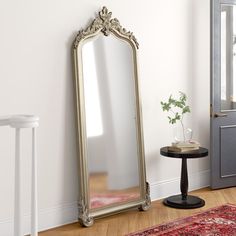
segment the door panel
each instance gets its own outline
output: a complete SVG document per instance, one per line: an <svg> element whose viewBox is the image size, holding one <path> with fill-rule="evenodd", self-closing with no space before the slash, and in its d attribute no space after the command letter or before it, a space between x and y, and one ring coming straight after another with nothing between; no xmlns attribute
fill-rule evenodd
<svg viewBox="0 0 236 236"><path fill-rule="evenodd" d="M221 126L220 129L220 162L221 178L226 178L232 176L236 176L236 155L235 157L236 151L236 127L235 125L233 126Z"/></svg>
<svg viewBox="0 0 236 236"><path fill-rule="evenodd" d="M215 189L218 188L228 187L236 185L236 105L236 42L236 0L212 0L211 3L211 187Z"/></svg>

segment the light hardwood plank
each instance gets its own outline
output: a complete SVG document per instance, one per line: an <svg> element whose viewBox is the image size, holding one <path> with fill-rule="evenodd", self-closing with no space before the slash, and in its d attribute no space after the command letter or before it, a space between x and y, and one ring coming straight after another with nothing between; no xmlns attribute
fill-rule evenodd
<svg viewBox="0 0 236 236"><path fill-rule="evenodd" d="M194 209L190 209L186 210L170 208L163 205L161 200L153 202L152 203L151 209L146 212L140 212L137 210L133 210L112 216L101 219L95 220L95 224L91 228L86 228L82 227L77 223L64 226L53 229L40 233L39 236L119 236L136 231L159 224L167 222L182 217L186 217L192 215L196 213L201 212L213 207L219 206L226 203L236 204L236 187L218 190L211 190L208 188L201 189L193 192L191 194L198 196L204 199L206 203L205 207Z"/></svg>

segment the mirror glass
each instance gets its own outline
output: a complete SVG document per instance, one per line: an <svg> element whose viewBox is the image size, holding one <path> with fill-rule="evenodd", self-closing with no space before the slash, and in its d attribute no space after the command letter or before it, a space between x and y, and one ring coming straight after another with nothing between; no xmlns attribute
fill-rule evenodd
<svg viewBox="0 0 236 236"><path fill-rule="evenodd" d="M222 5L221 8L221 110L236 110L236 6L232 5Z"/></svg>
<svg viewBox="0 0 236 236"><path fill-rule="evenodd" d="M107 38L101 33L94 38L86 40L82 47L82 60L84 95L85 113L86 121L86 138L88 165L90 209L95 209L130 201L140 199L140 185L138 159L139 153L137 136L135 84L134 77L134 69L133 50L130 44L111 35Z"/></svg>

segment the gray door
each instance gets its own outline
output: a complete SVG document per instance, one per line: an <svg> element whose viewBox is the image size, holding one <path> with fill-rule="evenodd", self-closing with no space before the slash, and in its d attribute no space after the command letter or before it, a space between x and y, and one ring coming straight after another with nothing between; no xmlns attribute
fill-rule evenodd
<svg viewBox="0 0 236 236"><path fill-rule="evenodd" d="M213 189L233 186L236 186L236 0L212 0L211 3L211 70L211 186Z"/></svg>

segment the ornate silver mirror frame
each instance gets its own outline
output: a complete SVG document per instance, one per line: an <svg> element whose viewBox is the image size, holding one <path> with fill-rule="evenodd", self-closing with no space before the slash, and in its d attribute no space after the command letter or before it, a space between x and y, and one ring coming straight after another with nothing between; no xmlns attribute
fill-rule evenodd
<svg viewBox="0 0 236 236"><path fill-rule="evenodd" d="M85 226L92 226L94 218L102 217L123 211L132 208L138 208L141 210L147 210L150 206L151 203L150 198L150 192L149 185L146 181L146 175L144 153L141 110L137 65L137 50L139 46L137 41L132 32L128 31L122 27L116 18L112 19L111 17L112 13L108 11L106 7L103 7L99 14L87 28L78 32L73 44L73 54L75 77L76 112L77 118L78 149L79 163L79 199L78 206L79 216L78 218L80 223ZM107 36L112 35L121 40L124 41L130 45L132 49L132 55L134 67L134 82L136 113L136 127L138 162L140 195L138 199L118 204L96 209L90 209L88 170L86 128L84 86L82 47L86 41L87 41L99 35Z"/></svg>

